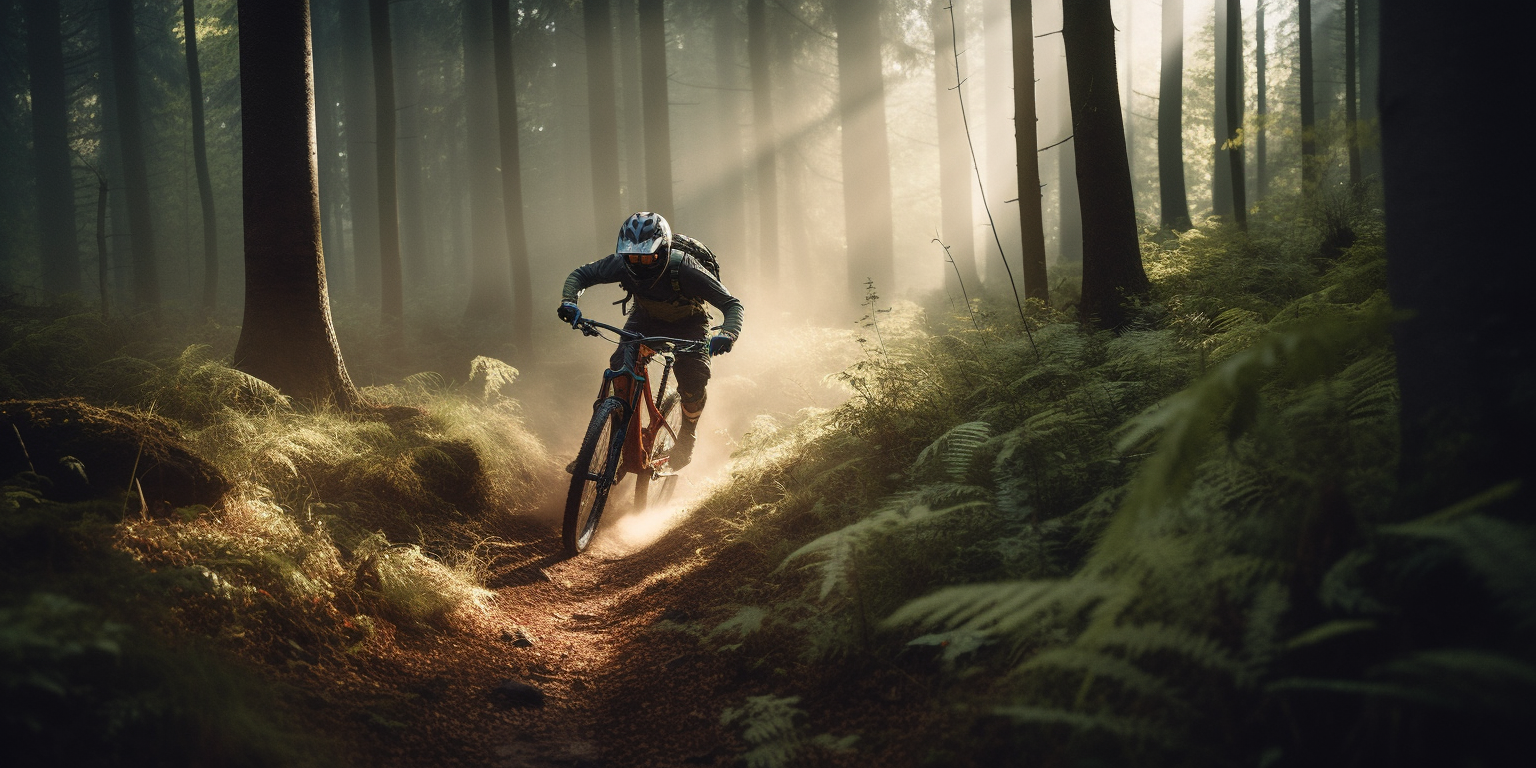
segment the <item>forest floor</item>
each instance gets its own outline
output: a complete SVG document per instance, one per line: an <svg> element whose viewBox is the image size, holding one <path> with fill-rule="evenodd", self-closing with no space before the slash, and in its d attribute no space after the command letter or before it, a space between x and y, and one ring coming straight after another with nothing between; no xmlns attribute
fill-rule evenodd
<svg viewBox="0 0 1536 768"><path fill-rule="evenodd" d="M791 669L751 670L726 653L703 647L695 635L676 630L762 565L740 545L719 545L710 516L696 511L650 545L624 553L598 544L590 552L568 560L560 553L559 530L538 516L524 519L521 545L504 545L496 556L488 585L498 598L461 633L400 633L386 653L360 656L347 668L290 668L285 681L306 692L309 725L342 743L353 764L391 766L663 766L732 764L748 749L735 726L722 725L721 712L773 687L809 688L827 701L800 703L834 733L887 732L874 751L806 753L797 765L906 765L935 726L931 703L932 684L904 669L848 670L836 680L788 682Z"/></svg>

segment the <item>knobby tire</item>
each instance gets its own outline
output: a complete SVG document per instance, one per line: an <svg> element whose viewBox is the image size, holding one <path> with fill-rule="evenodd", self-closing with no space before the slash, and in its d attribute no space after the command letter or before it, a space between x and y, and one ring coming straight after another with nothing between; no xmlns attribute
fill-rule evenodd
<svg viewBox="0 0 1536 768"><path fill-rule="evenodd" d="M593 539L616 474L624 441L623 427L626 422L626 404L621 400L610 397L601 402L595 409L574 464L565 510L563 529L563 541L566 552L572 556L584 551Z"/></svg>

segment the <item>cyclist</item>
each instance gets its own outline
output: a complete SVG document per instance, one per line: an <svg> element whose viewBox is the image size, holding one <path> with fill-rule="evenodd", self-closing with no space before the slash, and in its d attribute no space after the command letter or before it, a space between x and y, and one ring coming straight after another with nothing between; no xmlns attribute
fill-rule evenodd
<svg viewBox="0 0 1536 768"><path fill-rule="evenodd" d="M703 341L708 338L708 351L682 351L677 354L674 369L682 410L682 428L670 455L670 467L677 469L689 464L696 439L697 425L705 404L711 357L729 352L742 331L743 306L690 251L708 254L708 250L687 236L673 233L667 221L657 213L639 212L629 216L620 229L614 254L576 268L566 280L557 314L560 319L576 327L582 316L576 301L585 289L596 284L619 283L635 301L635 307L624 328L635 333ZM702 305L707 302L725 314L718 333L709 337L711 317ZM610 358L610 368L616 369L624 363L619 350ZM614 380L616 386L628 387L628 380L621 377ZM620 397L628 396L626 391L617 392Z"/></svg>

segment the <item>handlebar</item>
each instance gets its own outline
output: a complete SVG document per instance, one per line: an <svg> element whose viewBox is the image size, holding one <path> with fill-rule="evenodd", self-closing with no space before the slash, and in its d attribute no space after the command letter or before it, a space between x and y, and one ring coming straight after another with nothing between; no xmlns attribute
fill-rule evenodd
<svg viewBox="0 0 1536 768"><path fill-rule="evenodd" d="M664 343L670 343L679 351L702 350L707 348L708 342L703 340L656 336L647 336L593 320L581 318L575 327L587 336L600 336L599 329L613 332L621 337L617 344L637 343L655 346Z"/></svg>

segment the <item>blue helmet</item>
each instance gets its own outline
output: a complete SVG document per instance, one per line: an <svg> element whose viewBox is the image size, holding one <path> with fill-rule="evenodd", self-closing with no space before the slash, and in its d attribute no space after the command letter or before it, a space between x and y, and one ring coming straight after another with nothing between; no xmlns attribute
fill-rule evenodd
<svg viewBox="0 0 1536 768"><path fill-rule="evenodd" d="M616 244L615 253L625 257L626 266L633 275L650 274L669 257L671 245L671 228L665 218L654 212L638 212L631 215L621 227Z"/></svg>

